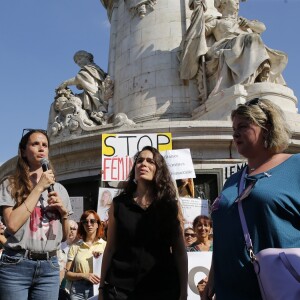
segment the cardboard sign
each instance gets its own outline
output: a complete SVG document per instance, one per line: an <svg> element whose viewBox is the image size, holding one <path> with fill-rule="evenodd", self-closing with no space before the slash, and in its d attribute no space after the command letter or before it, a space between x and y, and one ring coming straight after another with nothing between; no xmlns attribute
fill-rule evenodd
<svg viewBox="0 0 300 300"><path fill-rule="evenodd" d="M106 221L108 218L108 212L110 207L112 203L113 198L116 196L119 191L119 189L111 188L99 188L98 198L97 213L99 216L101 221Z"/></svg>
<svg viewBox="0 0 300 300"><path fill-rule="evenodd" d="M102 134L102 181L125 181L133 165L133 156L145 146L151 146L161 151L172 150L172 138L171 133L158 133L156 134Z"/></svg>
<svg viewBox="0 0 300 300"><path fill-rule="evenodd" d="M193 221L196 217L200 215L204 215L209 216L209 207L208 200L202 200L198 198L180 198L180 200L182 211L184 217L185 227L192 227Z"/></svg>
<svg viewBox="0 0 300 300"><path fill-rule="evenodd" d="M164 157L169 168L171 174L174 180L186 178L194 178L196 177L195 173L192 159L190 151L190 149L178 149L176 150L169 150L161 152L162 156Z"/></svg>
<svg viewBox="0 0 300 300"><path fill-rule="evenodd" d="M200 298L199 293L197 287L198 282L202 279L208 276L211 265L212 256L212 252L210 251L203 251L199 252L188 252L188 300L199 300Z"/></svg>
<svg viewBox="0 0 300 300"><path fill-rule="evenodd" d="M83 197L70 197L71 206L74 213L71 216L70 214L70 219L74 220L75 222L79 222L81 216L84 210L83 201Z"/></svg>

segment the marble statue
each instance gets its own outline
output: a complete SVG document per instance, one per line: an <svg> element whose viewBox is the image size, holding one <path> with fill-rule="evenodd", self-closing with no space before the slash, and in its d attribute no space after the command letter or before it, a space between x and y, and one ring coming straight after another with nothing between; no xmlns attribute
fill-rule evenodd
<svg viewBox="0 0 300 300"><path fill-rule="evenodd" d="M103 124L103 115L107 113L108 109L108 100L112 97L113 91L113 84L108 74L103 71L99 66L94 63L92 54L82 50L75 52L74 59L75 63L81 68L76 76L65 81L59 85L57 89L58 91L63 90L70 86L76 86L79 90L83 90L83 92L79 94L74 94L75 97L80 99L82 103L82 107L87 113L90 119L94 121L97 124Z"/></svg>
<svg viewBox="0 0 300 300"><path fill-rule="evenodd" d="M207 47L205 39L205 32L204 13L207 8L205 0L189 0L189 8L194 11L191 16L190 25L187 30L184 36L180 46L180 53L179 57L180 63L179 68L180 78L184 80L192 79L197 75L199 68L200 57L204 55L207 51Z"/></svg>
<svg viewBox="0 0 300 300"><path fill-rule="evenodd" d="M190 45L193 45L198 39L200 52L195 46L186 49L186 51L193 51L189 54L185 54L186 57L191 56L195 58L197 62L193 68L188 66L193 62L192 58L188 59L188 63L185 64L183 55L180 66L180 75L181 79L193 79L195 76L195 69L198 68L197 79L200 98L204 95L211 96L219 92L236 84L250 84L258 82L273 82L285 85L285 82L281 74L287 63L287 55L280 51L271 49L264 45L260 35L266 29L264 24L256 20L251 21L238 16L240 0L214 0L214 4L216 8L221 14L219 17L207 15L203 16L204 2L197 0L193 0L191 8L194 9L190 26L185 37L187 40L187 35L196 36L197 40L193 39ZM206 44L207 50L204 56L205 63L201 64L201 59L197 56L202 55ZM202 20L198 19L194 16L196 11L201 15ZM203 40L203 26L205 26L205 40ZM204 94L203 89L207 89Z"/></svg>
<svg viewBox="0 0 300 300"><path fill-rule="evenodd" d="M50 109L49 120L49 129L50 135L57 136L64 129L68 128L70 132L77 130L80 126L80 123L87 127L95 126L95 124L89 117L87 111L82 108L82 101L79 97L75 96L69 88L63 89L57 89L55 99ZM102 119L101 121L102 125L106 125L106 115L102 114Z"/></svg>
<svg viewBox="0 0 300 300"><path fill-rule="evenodd" d="M146 15L147 11L151 11L154 10L154 5L155 5L157 1L155 0L125 0L126 3L129 8L129 9L133 14L134 15L138 14L140 18L142 18Z"/></svg>

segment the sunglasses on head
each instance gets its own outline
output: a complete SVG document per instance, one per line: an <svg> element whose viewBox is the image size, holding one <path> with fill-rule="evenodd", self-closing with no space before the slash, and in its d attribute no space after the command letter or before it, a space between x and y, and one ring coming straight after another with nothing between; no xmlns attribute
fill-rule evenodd
<svg viewBox="0 0 300 300"><path fill-rule="evenodd" d="M260 101L260 99L259 98L255 98L253 99L248 101L243 105L248 106L250 106L259 105Z"/></svg>
<svg viewBox="0 0 300 300"><path fill-rule="evenodd" d="M185 233L185 235L184 233L185 237L190 237L188 236L192 237L196 237L196 234L194 233Z"/></svg>
<svg viewBox="0 0 300 300"><path fill-rule="evenodd" d="M23 129L22 133L22 137L28 133L33 132L40 132L46 135L47 137L47 131L43 129L38 129L27 128Z"/></svg>
<svg viewBox="0 0 300 300"><path fill-rule="evenodd" d="M85 219L87 220L83 220L80 222L84 225L86 225L90 223L93 225L98 222L97 221L96 219L91 219L89 220Z"/></svg>

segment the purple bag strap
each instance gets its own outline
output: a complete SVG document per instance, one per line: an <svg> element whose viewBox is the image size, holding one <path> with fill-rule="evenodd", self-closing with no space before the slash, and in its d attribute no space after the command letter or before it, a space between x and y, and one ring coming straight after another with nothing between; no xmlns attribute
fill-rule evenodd
<svg viewBox="0 0 300 300"><path fill-rule="evenodd" d="M247 170L247 165L243 170L240 180L239 184L239 188L238 190L239 196L236 201L238 204L238 210L240 219L247 248L248 251L251 251L250 254L251 259L253 254L252 248L253 249L252 241L249 233L245 217L242 205L243 195L248 192L253 188L253 185L248 187L246 190L245 185L245 178Z"/></svg>
<svg viewBox="0 0 300 300"><path fill-rule="evenodd" d="M289 271L298 282L300 282L300 276L296 270L292 265L288 259L285 253L280 251L279 256L284 265Z"/></svg>

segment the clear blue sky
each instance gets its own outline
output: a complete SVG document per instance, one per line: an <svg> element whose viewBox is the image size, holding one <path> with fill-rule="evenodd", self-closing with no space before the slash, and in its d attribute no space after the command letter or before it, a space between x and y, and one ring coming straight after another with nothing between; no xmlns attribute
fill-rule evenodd
<svg viewBox="0 0 300 300"><path fill-rule="evenodd" d="M106 13L99 0L33 0L21 1L11 0L2 2L0 8L0 59L1 63L0 78L1 89L0 148L0 164L16 155L23 128L46 128L50 106L54 99L55 89L62 81L77 74L78 68L73 61L73 54L79 50L86 50L93 53L95 62L107 72L109 41L109 24ZM265 23L267 29L262 36L265 43L271 48L285 51L289 57L289 63L284 73L284 77L289 87L294 90L295 96L300 97L299 75L297 71L300 70L299 45L299 24L300 0L249 0L240 4L240 15L250 19L256 19Z"/></svg>

